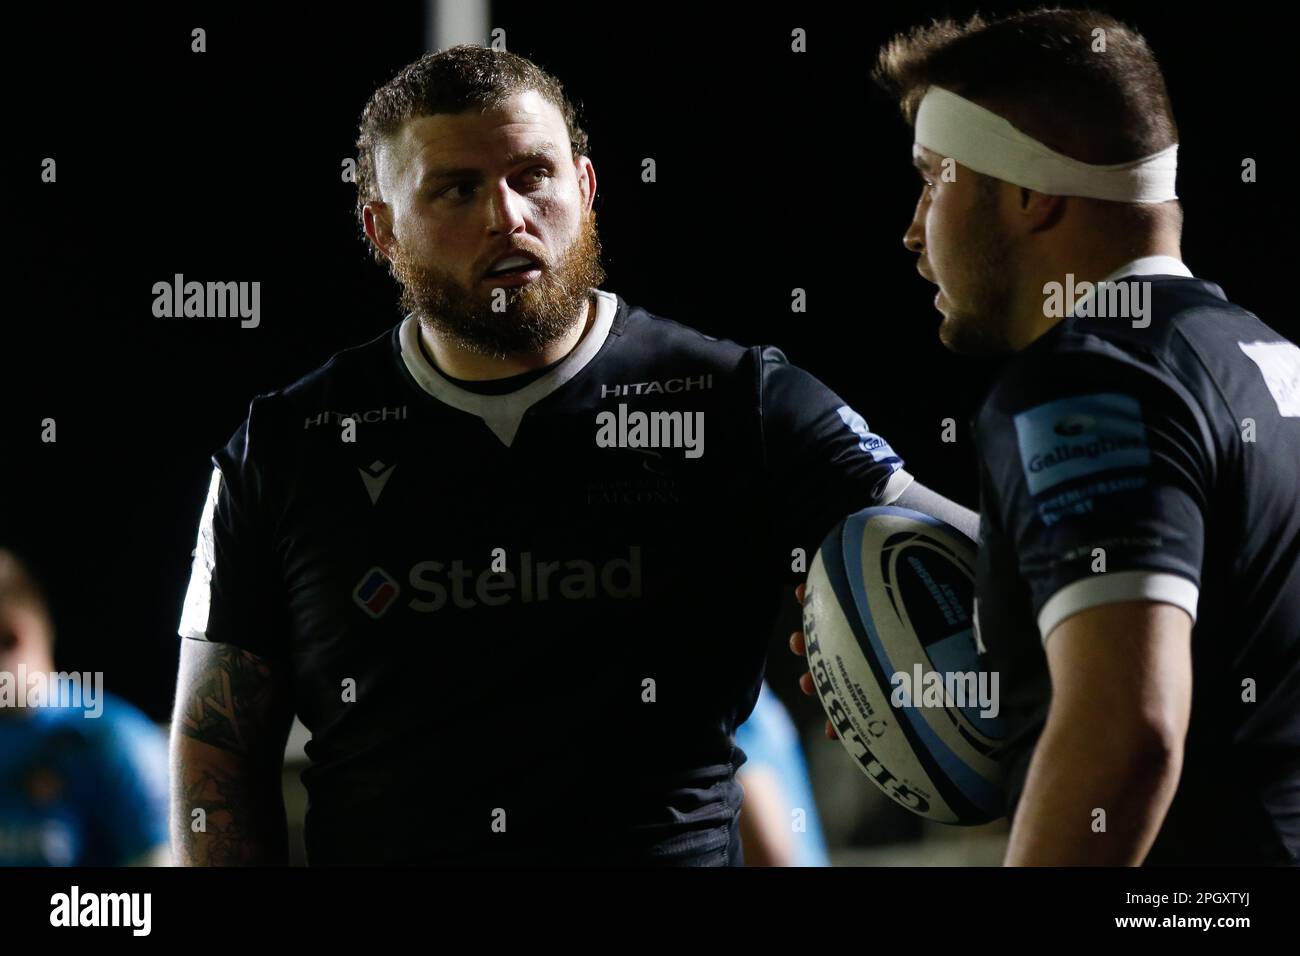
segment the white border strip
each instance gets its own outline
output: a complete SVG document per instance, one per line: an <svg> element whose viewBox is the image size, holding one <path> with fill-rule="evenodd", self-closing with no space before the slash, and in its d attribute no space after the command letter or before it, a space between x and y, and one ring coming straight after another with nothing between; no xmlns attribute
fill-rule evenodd
<svg viewBox="0 0 1300 956"><path fill-rule="evenodd" d="M1195 623L1199 592L1198 586L1189 579L1173 573L1140 570L1101 574L1078 580L1056 591L1043 606L1038 616L1041 640L1045 642L1053 630L1066 618L1093 607L1124 601L1147 600L1172 604L1185 610Z"/></svg>
<svg viewBox="0 0 1300 956"><path fill-rule="evenodd" d="M907 472L903 468L899 468L890 476L882 493L879 503L881 505L889 505L894 503L907 489L914 482L914 477Z"/></svg>

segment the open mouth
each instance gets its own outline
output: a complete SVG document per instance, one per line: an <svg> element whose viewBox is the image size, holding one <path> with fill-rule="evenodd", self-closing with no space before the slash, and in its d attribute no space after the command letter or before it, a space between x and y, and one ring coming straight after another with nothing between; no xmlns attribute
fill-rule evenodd
<svg viewBox="0 0 1300 956"><path fill-rule="evenodd" d="M530 257L520 254L510 256L500 261L491 269L485 273L486 277L493 278L514 275L520 275L541 269L540 265Z"/></svg>

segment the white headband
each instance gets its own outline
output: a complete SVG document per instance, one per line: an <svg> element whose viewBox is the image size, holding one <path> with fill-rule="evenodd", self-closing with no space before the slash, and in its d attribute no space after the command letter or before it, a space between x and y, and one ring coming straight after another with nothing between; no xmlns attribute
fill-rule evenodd
<svg viewBox="0 0 1300 956"><path fill-rule="evenodd" d="M915 142L941 155L952 158L975 171L1029 189L1052 195L1080 196L1129 203L1155 203L1178 199L1175 189L1177 144L1142 159L1113 165L1096 165L1084 163L1054 151L1016 128L1004 118L945 89L931 85L921 102L915 120Z"/></svg>

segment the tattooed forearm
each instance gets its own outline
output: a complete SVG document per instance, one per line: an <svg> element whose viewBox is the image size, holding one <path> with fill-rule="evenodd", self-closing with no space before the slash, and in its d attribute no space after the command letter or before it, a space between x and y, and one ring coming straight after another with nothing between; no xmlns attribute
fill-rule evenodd
<svg viewBox="0 0 1300 956"><path fill-rule="evenodd" d="M195 739L238 754L249 755L255 743L248 737L271 710L272 678L270 667L259 658L231 645L204 642L193 667L183 665L178 689L177 708L180 732Z"/></svg>
<svg viewBox="0 0 1300 956"><path fill-rule="evenodd" d="M173 723L171 755L172 796L171 821L173 852L180 865L231 865L287 862L287 832L280 781L283 747L293 712L282 675L277 675L265 660L229 645L187 639L183 644Z"/></svg>
<svg viewBox="0 0 1300 956"><path fill-rule="evenodd" d="M239 865L285 862L287 854L287 831L285 827L282 797L278 790L270 790L260 782L210 763L190 763L182 759L177 769L177 809L179 813L173 828L177 844L174 849L179 863L186 865Z"/></svg>

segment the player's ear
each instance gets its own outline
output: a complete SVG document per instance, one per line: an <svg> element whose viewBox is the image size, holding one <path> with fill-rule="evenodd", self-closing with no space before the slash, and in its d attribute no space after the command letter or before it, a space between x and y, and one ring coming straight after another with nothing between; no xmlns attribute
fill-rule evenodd
<svg viewBox="0 0 1300 956"><path fill-rule="evenodd" d="M574 155L574 165L579 187L582 196L584 210L588 210L592 207L596 190L596 176L592 162L586 155Z"/></svg>
<svg viewBox="0 0 1300 956"><path fill-rule="evenodd" d="M365 233L372 243L381 250L386 257L392 258L390 251L395 243L390 206L382 201L366 203L363 207L363 220Z"/></svg>
<svg viewBox="0 0 1300 956"><path fill-rule="evenodd" d="M1017 211L1017 217L1024 232L1037 232L1050 227L1056 223L1064 212L1066 197L1047 194L1017 186L1019 205Z"/></svg>

